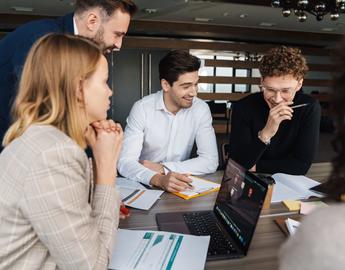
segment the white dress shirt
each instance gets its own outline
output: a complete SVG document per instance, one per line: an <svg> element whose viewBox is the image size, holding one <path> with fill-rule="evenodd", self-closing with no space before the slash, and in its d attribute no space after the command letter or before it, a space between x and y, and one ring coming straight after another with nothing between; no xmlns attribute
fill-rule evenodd
<svg viewBox="0 0 345 270"><path fill-rule="evenodd" d="M76 23L75 18L75 14L73 17L73 23L74 31L74 35L79 35L79 33Z"/></svg>
<svg viewBox="0 0 345 270"><path fill-rule="evenodd" d="M163 90L143 98L136 102L132 108L128 118L124 136L124 141L118 165L119 172L123 176L149 185L151 178L157 173L145 167L138 162L140 160L149 160L157 163L161 163L168 167L171 171L182 173L190 173L196 175L211 173L217 170L218 162L218 155L216 139L214 130L212 126L212 118L209 107L205 102L198 98L194 98L193 105L189 108L179 110L175 115L166 109L163 99ZM189 159L194 142L196 142L198 157Z"/></svg>

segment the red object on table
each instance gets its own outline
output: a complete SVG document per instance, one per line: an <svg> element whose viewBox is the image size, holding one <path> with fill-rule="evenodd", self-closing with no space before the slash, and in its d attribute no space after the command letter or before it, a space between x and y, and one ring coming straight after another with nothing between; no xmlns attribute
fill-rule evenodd
<svg viewBox="0 0 345 270"><path fill-rule="evenodd" d="M129 213L129 209L124 206L126 205L121 205L120 208L121 213L125 215L128 215Z"/></svg>

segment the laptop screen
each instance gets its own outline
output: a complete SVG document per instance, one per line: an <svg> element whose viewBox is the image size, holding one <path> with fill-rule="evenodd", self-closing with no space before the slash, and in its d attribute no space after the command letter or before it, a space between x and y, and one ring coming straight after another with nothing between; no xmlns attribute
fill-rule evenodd
<svg viewBox="0 0 345 270"><path fill-rule="evenodd" d="M256 226L267 191L267 184L235 162L233 160L229 159L223 178L221 186L215 203L214 212L223 223L232 237L243 250L246 254Z"/></svg>

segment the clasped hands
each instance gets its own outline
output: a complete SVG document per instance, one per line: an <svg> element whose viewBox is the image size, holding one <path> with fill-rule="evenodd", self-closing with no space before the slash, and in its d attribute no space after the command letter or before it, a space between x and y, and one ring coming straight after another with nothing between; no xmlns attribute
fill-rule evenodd
<svg viewBox="0 0 345 270"><path fill-rule="evenodd" d="M104 184L113 185L116 178L116 167L117 163L120 153L123 140L123 131L121 125L117 123L110 119L111 120L103 120L94 122L89 125L85 132L85 138L88 144L92 150L95 163L96 166L95 171L95 180L96 184ZM125 213L124 211L119 211L119 215L122 220L129 216L129 212ZM121 206L123 207L125 203L121 202Z"/></svg>

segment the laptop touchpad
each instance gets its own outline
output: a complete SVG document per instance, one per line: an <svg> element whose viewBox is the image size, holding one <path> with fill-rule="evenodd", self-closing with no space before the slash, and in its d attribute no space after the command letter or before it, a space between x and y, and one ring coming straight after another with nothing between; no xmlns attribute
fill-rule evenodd
<svg viewBox="0 0 345 270"><path fill-rule="evenodd" d="M187 226L184 221L183 217L183 213L161 213L156 215L156 220L159 227L159 230L164 231L166 231L178 233L190 234L190 232Z"/></svg>

